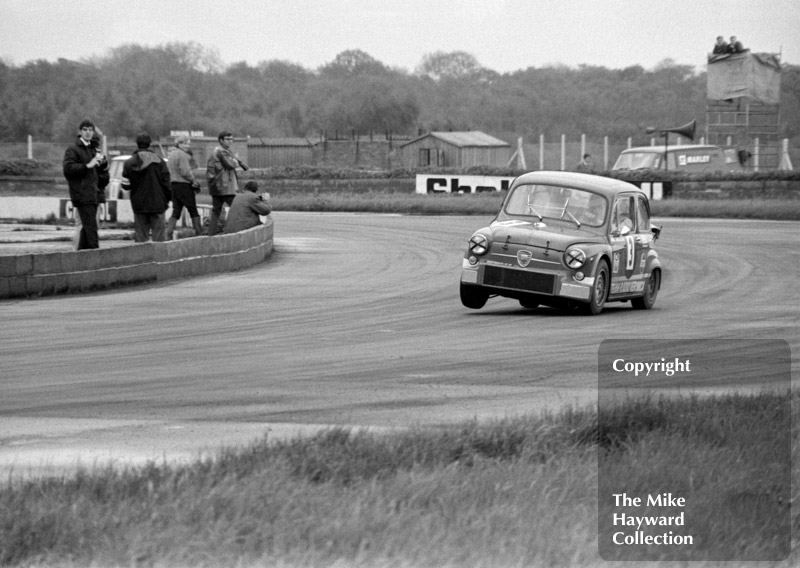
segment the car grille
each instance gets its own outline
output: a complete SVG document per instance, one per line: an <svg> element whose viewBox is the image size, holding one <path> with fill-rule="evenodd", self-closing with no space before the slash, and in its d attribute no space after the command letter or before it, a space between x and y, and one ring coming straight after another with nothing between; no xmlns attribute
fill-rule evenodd
<svg viewBox="0 0 800 568"><path fill-rule="evenodd" d="M494 266L487 265L484 269L483 285L487 285L553 295L555 284L555 275L534 272L510 269Z"/></svg>

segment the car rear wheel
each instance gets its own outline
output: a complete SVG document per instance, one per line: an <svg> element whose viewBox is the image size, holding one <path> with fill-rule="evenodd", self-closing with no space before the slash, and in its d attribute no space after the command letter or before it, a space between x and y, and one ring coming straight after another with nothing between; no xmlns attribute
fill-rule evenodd
<svg viewBox="0 0 800 568"><path fill-rule="evenodd" d="M585 313L592 315L599 315L603 310L608 295L609 283L609 269L606 260L601 260L598 264L594 277L594 283L589 303L584 306Z"/></svg>
<svg viewBox="0 0 800 568"><path fill-rule="evenodd" d="M522 307L528 309L534 309L536 308L540 305L538 301L533 300L529 299L520 299L519 302Z"/></svg>
<svg viewBox="0 0 800 568"><path fill-rule="evenodd" d="M489 294L483 290L478 286L473 286L462 283L460 285L460 296L462 304L467 308L476 309L482 308L488 300Z"/></svg>
<svg viewBox="0 0 800 568"><path fill-rule="evenodd" d="M658 292L660 288L660 270L657 269L652 271L645 287L644 293L642 297L632 299L632 305L634 309L651 309L655 303Z"/></svg>

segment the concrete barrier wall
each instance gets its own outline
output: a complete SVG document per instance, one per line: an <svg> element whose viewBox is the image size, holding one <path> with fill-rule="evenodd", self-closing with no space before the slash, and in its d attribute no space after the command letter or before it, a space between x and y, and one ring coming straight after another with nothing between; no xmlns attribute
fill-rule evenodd
<svg viewBox="0 0 800 568"><path fill-rule="evenodd" d="M6 256L0 256L0 298L10 298L84 292L140 283L161 281L210 273L234 271L262 262L273 252L274 221L268 217L266 223L257 227L231 235L204 236L164 242L151 242L119 247L77 251Z"/></svg>

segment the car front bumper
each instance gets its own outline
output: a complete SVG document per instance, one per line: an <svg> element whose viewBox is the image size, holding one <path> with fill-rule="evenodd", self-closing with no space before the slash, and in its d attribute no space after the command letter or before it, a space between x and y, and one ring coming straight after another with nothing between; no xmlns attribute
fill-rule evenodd
<svg viewBox="0 0 800 568"><path fill-rule="evenodd" d="M472 266L466 258L462 260L461 283L480 286L500 295L537 294L535 295L558 297L583 301L589 301L594 281L594 277L585 277L579 281L572 277L574 273L564 270L549 270L545 269L529 270L521 269L489 262L481 262Z"/></svg>

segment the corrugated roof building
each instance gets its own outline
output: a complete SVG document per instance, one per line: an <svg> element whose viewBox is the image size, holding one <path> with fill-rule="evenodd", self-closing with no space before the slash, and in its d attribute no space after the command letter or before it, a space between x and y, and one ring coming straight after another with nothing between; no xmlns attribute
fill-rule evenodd
<svg viewBox="0 0 800 568"><path fill-rule="evenodd" d="M510 144L480 131L468 131L464 132L430 132L400 146L400 151L403 167L411 168L431 166L436 167L467 167L483 165L497 167L505 167L508 163L511 150Z"/></svg>

